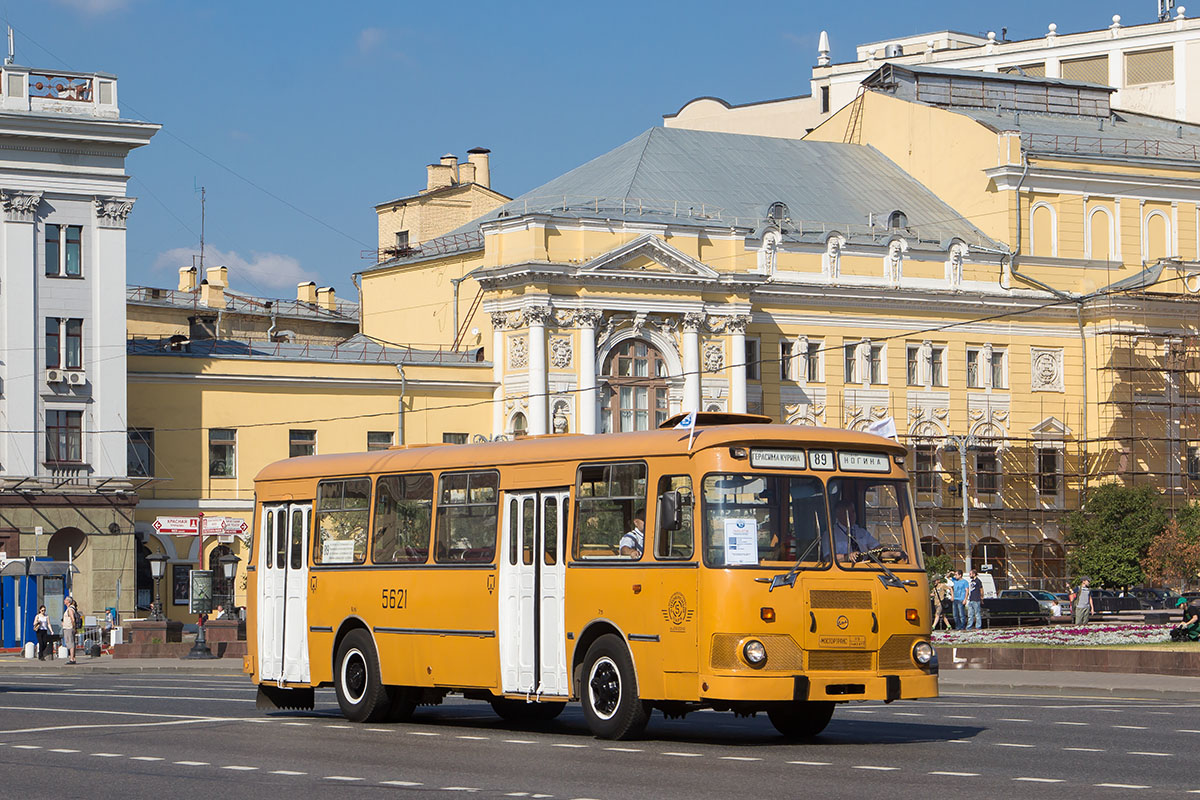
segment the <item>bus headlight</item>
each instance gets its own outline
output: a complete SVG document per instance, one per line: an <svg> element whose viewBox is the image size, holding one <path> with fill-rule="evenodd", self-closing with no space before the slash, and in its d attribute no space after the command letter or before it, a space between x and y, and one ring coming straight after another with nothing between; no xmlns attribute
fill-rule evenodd
<svg viewBox="0 0 1200 800"><path fill-rule="evenodd" d="M919 641L914 646L912 651L914 660L919 664L923 665L927 665L933 660L934 654L934 649L931 644L925 641Z"/></svg>
<svg viewBox="0 0 1200 800"><path fill-rule="evenodd" d="M752 639L746 642L743 647L743 656L746 662L753 667L760 667L765 663L767 656L765 647L760 641Z"/></svg>

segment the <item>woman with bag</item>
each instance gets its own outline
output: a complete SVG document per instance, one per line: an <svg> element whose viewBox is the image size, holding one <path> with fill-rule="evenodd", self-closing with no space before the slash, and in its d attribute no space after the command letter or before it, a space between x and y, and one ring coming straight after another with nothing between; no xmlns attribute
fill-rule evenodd
<svg viewBox="0 0 1200 800"><path fill-rule="evenodd" d="M34 629L38 644L38 659L43 661L52 635L52 629L45 605L41 605L39 609L34 621Z"/></svg>
<svg viewBox="0 0 1200 800"><path fill-rule="evenodd" d="M76 664L75 653L75 631L79 617L73 598L67 597L65 601L62 622L62 644L67 648L68 658L67 664Z"/></svg>

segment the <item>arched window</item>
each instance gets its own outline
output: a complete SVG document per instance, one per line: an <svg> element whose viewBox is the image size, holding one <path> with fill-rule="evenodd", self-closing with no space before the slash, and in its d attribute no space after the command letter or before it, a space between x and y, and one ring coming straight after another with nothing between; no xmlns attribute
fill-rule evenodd
<svg viewBox="0 0 1200 800"><path fill-rule="evenodd" d="M208 562L208 567L213 575L213 602L214 614L217 603L223 605L227 612L233 608L234 602L234 581L225 579L223 566L221 562L221 558L228 555L232 555L232 549L221 543L210 551Z"/></svg>
<svg viewBox="0 0 1200 800"><path fill-rule="evenodd" d="M1066 575L1064 550L1061 544L1053 540L1045 539L1032 547L1032 579L1038 582L1041 588L1053 590L1061 588Z"/></svg>
<svg viewBox="0 0 1200 800"><path fill-rule="evenodd" d="M1045 203L1038 203L1033 206L1030 215L1030 251L1032 255L1053 257L1057 255L1056 228L1056 217L1053 208Z"/></svg>
<svg viewBox="0 0 1200 800"><path fill-rule="evenodd" d="M510 428L513 438L520 438L526 436L528 427L525 415L521 412L517 412L512 416Z"/></svg>
<svg viewBox="0 0 1200 800"><path fill-rule="evenodd" d="M1007 588L1007 560L1005 547L998 539L991 537L986 537L977 541L972 548L972 567L980 573L988 573L993 577L997 589Z"/></svg>
<svg viewBox="0 0 1200 800"><path fill-rule="evenodd" d="M72 527L66 527L59 530L52 535L47 545L46 554L53 560L66 562L70 559L78 558L81 552L87 547L87 537L80 529Z"/></svg>
<svg viewBox="0 0 1200 800"><path fill-rule="evenodd" d="M921 548L926 558L944 555L945 549L941 541L937 538L933 536L921 537Z"/></svg>
<svg viewBox="0 0 1200 800"><path fill-rule="evenodd" d="M783 231L785 223L789 218L788 206L782 202L775 202L769 207L767 216L769 224L778 230Z"/></svg>
<svg viewBox="0 0 1200 800"><path fill-rule="evenodd" d="M1089 259L1101 261L1109 261L1114 260L1114 235L1113 218L1106 208L1098 207L1092 210L1089 215L1090 237L1090 246Z"/></svg>
<svg viewBox="0 0 1200 800"><path fill-rule="evenodd" d="M888 230L898 230L908 228L908 220L906 214L899 210L895 210L889 215L888 222Z"/></svg>
<svg viewBox="0 0 1200 800"><path fill-rule="evenodd" d="M1146 261L1152 263L1156 260L1170 256L1170 225L1166 215L1159 211L1155 211L1148 214L1145 221L1145 246L1144 250Z"/></svg>
<svg viewBox="0 0 1200 800"><path fill-rule="evenodd" d="M603 376L601 431L605 433L649 430L664 422L668 415L668 401L667 366L660 352L644 340L632 339L620 344L612 351L604 363Z"/></svg>

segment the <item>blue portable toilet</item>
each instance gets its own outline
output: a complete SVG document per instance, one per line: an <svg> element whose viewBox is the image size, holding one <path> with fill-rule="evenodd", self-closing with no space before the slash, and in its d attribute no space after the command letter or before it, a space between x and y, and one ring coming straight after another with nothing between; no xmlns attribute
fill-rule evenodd
<svg viewBox="0 0 1200 800"><path fill-rule="evenodd" d="M37 640L32 626L39 606L45 604L52 622L61 617L65 592L65 577L69 570L78 570L65 562L54 561L49 559L15 559L8 562L0 572L0 648L18 648L25 642Z"/></svg>

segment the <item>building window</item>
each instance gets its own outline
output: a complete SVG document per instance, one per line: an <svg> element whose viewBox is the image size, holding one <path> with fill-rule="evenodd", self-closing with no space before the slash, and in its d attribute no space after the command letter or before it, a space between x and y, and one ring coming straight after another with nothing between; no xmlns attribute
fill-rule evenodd
<svg viewBox="0 0 1200 800"><path fill-rule="evenodd" d="M444 444L466 444L468 441L468 433L462 433L444 432L442 436L442 440Z"/></svg>
<svg viewBox="0 0 1200 800"><path fill-rule="evenodd" d="M1189 478L1195 480L1200 480L1200 446L1191 445L1187 447L1186 464L1186 471Z"/></svg>
<svg viewBox="0 0 1200 800"><path fill-rule="evenodd" d="M78 370L82 369L82 319L70 319L46 318L46 367Z"/></svg>
<svg viewBox="0 0 1200 800"><path fill-rule="evenodd" d="M316 451L316 431L309 429L293 429L289 431L289 458L315 455Z"/></svg>
<svg viewBox="0 0 1200 800"><path fill-rule="evenodd" d="M906 214L898 209L889 214L888 225L888 230L899 230L908 228L908 220Z"/></svg>
<svg viewBox="0 0 1200 800"><path fill-rule="evenodd" d="M976 494L994 494L998 491L999 481L999 468L998 451L996 447L981 447L976 452L975 465L976 477Z"/></svg>
<svg viewBox="0 0 1200 800"><path fill-rule="evenodd" d="M991 384L992 388L1001 389L1007 389L1006 350L1002 349L993 349L991 355L990 367L991 373Z"/></svg>
<svg viewBox="0 0 1200 800"><path fill-rule="evenodd" d="M82 411L46 410L46 462L51 463L82 463Z"/></svg>
<svg viewBox="0 0 1200 800"><path fill-rule="evenodd" d="M848 384L858 382L857 343L848 343L843 345L844 359L844 382Z"/></svg>
<svg viewBox="0 0 1200 800"><path fill-rule="evenodd" d="M820 89L820 96L821 112L822 114L829 113L830 109L830 86L822 86Z"/></svg>
<svg viewBox="0 0 1200 800"><path fill-rule="evenodd" d="M946 348L944 347L933 347L931 353L930 369L931 377L930 381L931 385L943 387L947 385L945 368Z"/></svg>
<svg viewBox="0 0 1200 800"><path fill-rule="evenodd" d="M209 433L209 476L223 478L234 477L235 473L236 439L236 431L232 429L211 429Z"/></svg>
<svg viewBox="0 0 1200 800"><path fill-rule="evenodd" d="M65 324L65 365L66 369L75 370L82 369L82 319L66 319Z"/></svg>
<svg viewBox="0 0 1200 800"><path fill-rule="evenodd" d="M793 372L792 366L792 361L794 353L794 343L788 340L781 340L780 345L780 380L792 380Z"/></svg>
<svg viewBox="0 0 1200 800"><path fill-rule="evenodd" d="M63 226L47 223L45 231L45 275L50 276L80 277L81 273L81 256L82 226Z"/></svg>
<svg viewBox="0 0 1200 800"><path fill-rule="evenodd" d="M526 417L523 412L518 412L512 416L511 425L511 433L514 438L521 438L527 435L528 426Z"/></svg>
<svg viewBox="0 0 1200 800"><path fill-rule="evenodd" d="M809 347L805 367L808 382L823 382L822 358L823 350L823 343L819 340L809 340Z"/></svg>
<svg viewBox="0 0 1200 800"><path fill-rule="evenodd" d="M127 432L127 475L133 477L154 477L154 430L146 428L130 428Z"/></svg>
<svg viewBox="0 0 1200 800"><path fill-rule="evenodd" d="M977 349L967 349L967 384L968 388L981 388L982 384L979 366L981 352Z"/></svg>
<svg viewBox="0 0 1200 800"><path fill-rule="evenodd" d="M392 446L394 434L390 431L369 431L367 434L367 451L375 451L386 450Z"/></svg>
<svg viewBox="0 0 1200 800"><path fill-rule="evenodd" d="M1060 452L1054 448L1047 447L1038 449L1037 454L1037 485L1039 494L1045 497L1057 497L1060 487Z"/></svg>
<svg viewBox="0 0 1200 800"><path fill-rule="evenodd" d="M395 232L395 248L400 251L403 251L409 249L409 231L406 230L402 231Z"/></svg>
<svg viewBox="0 0 1200 800"><path fill-rule="evenodd" d="M760 347L760 341L757 339L745 338L745 350L744 357L747 380L761 380Z"/></svg>
<svg viewBox="0 0 1200 800"><path fill-rule="evenodd" d="M884 345L870 345L870 383L873 385L881 385L886 384L886 366L884 362Z"/></svg>
<svg viewBox="0 0 1200 800"><path fill-rule="evenodd" d="M607 359L603 375L601 431L605 433L655 429L667 419L668 410L667 366L658 350L643 340L633 339L618 345Z"/></svg>
<svg viewBox="0 0 1200 800"><path fill-rule="evenodd" d="M920 345L909 344L906 348L906 366L907 384L910 386L917 386L922 385L920 373Z"/></svg>
<svg viewBox="0 0 1200 800"><path fill-rule="evenodd" d="M61 366L61 336L60 332L61 324L59 318L46 318L45 345L46 368L57 368Z"/></svg>
<svg viewBox="0 0 1200 800"><path fill-rule="evenodd" d="M915 447L914 474L916 489L918 493L931 493L935 491L936 481L936 447L931 444L920 444Z"/></svg>

